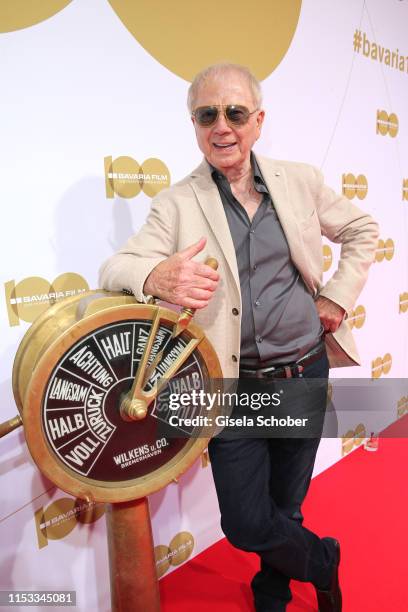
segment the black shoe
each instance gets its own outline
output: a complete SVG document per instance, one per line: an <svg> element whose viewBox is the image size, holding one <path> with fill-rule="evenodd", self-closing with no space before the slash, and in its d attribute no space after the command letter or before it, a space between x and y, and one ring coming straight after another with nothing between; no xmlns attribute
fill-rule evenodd
<svg viewBox="0 0 408 612"><path fill-rule="evenodd" d="M335 549L335 562L328 589L319 589L316 587L318 606L318 612L341 612L342 608L342 596L339 583L338 571L340 560L340 543L335 539L330 537L322 538L322 539L331 542Z"/></svg>

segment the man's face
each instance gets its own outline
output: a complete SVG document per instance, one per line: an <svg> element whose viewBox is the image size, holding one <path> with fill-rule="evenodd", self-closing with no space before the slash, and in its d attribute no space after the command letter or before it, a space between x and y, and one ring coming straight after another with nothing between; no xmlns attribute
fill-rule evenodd
<svg viewBox="0 0 408 612"><path fill-rule="evenodd" d="M209 127L200 126L193 116L192 120L195 128L198 145L206 158L211 164L222 172L227 170L244 168L249 164L250 152L254 144L259 137L264 117L264 111L258 111L250 115L248 122L242 126L234 126L228 123L222 111L221 111L215 124ZM222 106L232 104L245 106L252 112L256 107L251 91L244 77L236 73L231 72L207 81L199 88L193 110L199 107L215 105Z"/></svg>

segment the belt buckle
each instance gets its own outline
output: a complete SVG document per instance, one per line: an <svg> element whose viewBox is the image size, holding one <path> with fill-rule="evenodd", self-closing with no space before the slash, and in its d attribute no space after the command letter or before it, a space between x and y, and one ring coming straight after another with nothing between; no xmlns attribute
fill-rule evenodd
<svg viewBox="0 0 408 612"><path fill-rule="evenodd" d="M263 369L264 370L261 369L257 371L257 377L261 379L268 379L273 378L274 372L275 374L276 368L272 366L271 367Z"/></svg>

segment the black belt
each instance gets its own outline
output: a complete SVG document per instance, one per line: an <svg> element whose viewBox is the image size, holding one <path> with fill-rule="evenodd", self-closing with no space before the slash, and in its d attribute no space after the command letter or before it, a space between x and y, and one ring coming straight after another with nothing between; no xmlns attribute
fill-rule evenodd
<svg viewBox="0 0 408 612"><path fill-rule="evenodd" d="M298 361L287 364L278 364L264 368L250 369L240 367L239 372L239 376L242 378L255 378L259 379L284 378L301 377L304 368L321 358L325 352L325 344L323 340L321 342L298 360Z"/></svg>

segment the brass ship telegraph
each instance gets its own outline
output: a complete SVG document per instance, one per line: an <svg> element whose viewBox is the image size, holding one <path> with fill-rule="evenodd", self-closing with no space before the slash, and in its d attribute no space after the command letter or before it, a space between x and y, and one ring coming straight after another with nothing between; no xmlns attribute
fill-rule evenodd
<svg viewBox="0 0 408 612"><path fill-rule="evenodd" d="M28 449L39 469L59 488L87 502L106 502L106 509L112 604L113 611L132 612L139 610L158 612L160 605L147 496L178 478L204 451L213 432L212 428L181 428L177 431L170 423L170 394L192 390L215 393L220 390L222 374L216 353L202 330L192 322L194 310L184 309L178 313L155 304L139 304L133 296L96 290L56 302L34 321L20 343L13 366L13 392L20 415L0 425L0 437L23 424ZM194 416L211 414L205 405L194 406ZM205 262L216 270L218 262L211 258ZM192 406L185 408L192 417Z"/></svg>

